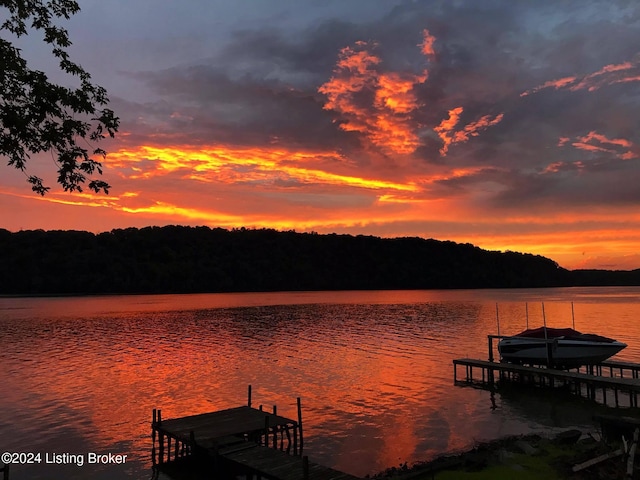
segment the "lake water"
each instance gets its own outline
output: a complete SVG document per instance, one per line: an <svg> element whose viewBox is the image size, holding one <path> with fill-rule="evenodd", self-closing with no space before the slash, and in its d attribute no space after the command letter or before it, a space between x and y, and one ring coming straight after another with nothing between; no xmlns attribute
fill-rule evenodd
<svg viewBox="0 0 640 480"><path fill-rule="evenodd" d="M535 432L545 435L573 427L593 429L589 404L537 394L495 394L475 388L454 386L452 360L461 357L487 358L487 333L497 333L496 303L503 335L525 329L525 308L528 304L529 326L542 326L542 301L548 327L571 327L573 301L576 329L607 335L630 344L616 358L640 363L640 287L509 290L322 292L36 298L0 298L0 451L42 453L40 465L12 465L12 478L24 480L59 478L76 479L151 478L150 423L153 408L161 408L165 419L246 404L247 384L253 385L253 405L278 406L278 414L296 418L296 397L301 397L305 430L305 452L312 460L357 475L371 474L405 462L409 464L505 435ZM89 452L127 454L125 465L44 464L45 454L84 454Z"/></svg>

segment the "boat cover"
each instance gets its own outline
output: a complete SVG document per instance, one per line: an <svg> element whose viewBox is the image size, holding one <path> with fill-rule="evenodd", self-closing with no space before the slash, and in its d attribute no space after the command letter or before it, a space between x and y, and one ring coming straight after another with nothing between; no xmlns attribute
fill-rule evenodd
<svg viewBox="0 0 640 480"><path fill-rule="evenodd" d="M563 337L567 339L572 339L588 341L593 341L611 343L616 340L594 334L584 334L571 328L558 328L540 327L533 329L528 329L514 336L516 337L537 338L546 338L551 339Z"/></svg>

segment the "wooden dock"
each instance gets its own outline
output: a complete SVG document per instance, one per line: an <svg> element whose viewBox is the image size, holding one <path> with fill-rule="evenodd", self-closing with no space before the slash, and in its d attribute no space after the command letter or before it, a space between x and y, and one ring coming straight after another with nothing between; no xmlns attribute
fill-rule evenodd
<svg viewBox="0 0 640 480"><path fill-rule="evenodd" d="M191 459L206 463L214 473L229 472L240 475L252 475L271 480L349 480L358 478L353 476L309 461L308 457L302 456L303 446L303 433L300 398L297 399L298 419L294 420L278 415L275 405L272 413L251 406L251 386L249 386L248 405L218 411L167 420L163 420L161 411L154 409L152 423L152 461L154 466Z"/></svg>
<svg viewBox="0 0 640 480"><path fill-rule="evenodd" d="M629 407L638 407L638 397L640 393L640 381L639 377L640 364L608 361L600 364L583 367L577 371L561 370L543 367L526 366L508 363L462 358L453 361L454 369L454 383L493 385L497 382L519 382L544 387L568 387L572 393L598 401L608 406L607 393L616 407L622 407L619 392L624 393ZM458 367L465 367L464 381L458 378ZM602 393L599 397L596 392ZM623 377L626 372L628 377ZM474 377L474 368L476 373Z"/></svg>
<svg viewBox="0 0 640 480"><path fill-rule="evenodd" d="M242 448L234 447L227 449L220 450L220 454L228 461L233 462L240 471L273 480L356 480L357 477L309 461L307 456L302 457L289 455L281 451L254 444Z"/></svg>

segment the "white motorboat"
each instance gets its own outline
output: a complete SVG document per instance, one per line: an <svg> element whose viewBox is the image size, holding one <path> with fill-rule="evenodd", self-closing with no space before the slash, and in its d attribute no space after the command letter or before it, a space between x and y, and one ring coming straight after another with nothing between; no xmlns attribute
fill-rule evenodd
<svg viewBox="0 0 640 480"><path fill-rule="evenodd" d="M533 329L528 329L516 335L502 338L497 345L502 361L514 363L537 365L547 365L557 367L575 367L600 363L619 352L628 345L613 339L593 334L585 334L570 328L561 329L544 327Z"/></svg>

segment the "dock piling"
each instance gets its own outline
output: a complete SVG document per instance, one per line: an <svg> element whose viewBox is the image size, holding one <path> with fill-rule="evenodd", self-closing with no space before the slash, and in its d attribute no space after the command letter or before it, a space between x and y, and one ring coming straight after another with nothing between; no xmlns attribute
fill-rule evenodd
<svg viewBox="0 0 640 480"><path fill-rule="evenodd" d="M264 418L265 422L264 432L264 446L268 447L269 445L269 432L270 428L269 423L269 416L265 416Z"/></svg>
<svg viewBox="0 0 640 480"><path fill-rule="evenodd" d="M152 465L156 465L156 429L157 415L157 411L154 407L152 415L152 448L151 452L152 460Z"/></svg>
<svg viewBox="0 0 640 480"><path fill-rule="evenodd" d="M302 417L301 402L301 398L297 396L297 403L298 423L298 427L300 439L300 454L302 454L303 448L303 428Z"/></svg>

